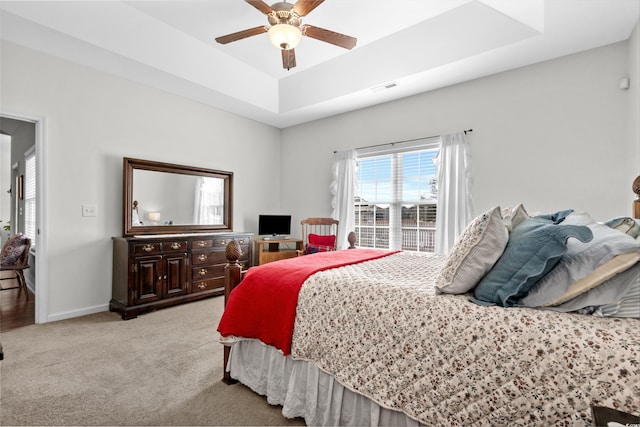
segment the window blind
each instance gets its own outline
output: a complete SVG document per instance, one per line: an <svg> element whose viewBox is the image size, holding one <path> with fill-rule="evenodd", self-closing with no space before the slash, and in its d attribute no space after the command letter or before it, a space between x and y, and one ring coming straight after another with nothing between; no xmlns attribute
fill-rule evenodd
<svg viewBox="0 0 640 427"><path fill-rule="evenodd" d="M24 233L32 240L32 247L36 247L36 156L35 147L33 147L26 152L25 153L25 168L24 187L23 191L24 197L24 224L25 228Z"/></svg>
<svg viewBox="0 0 640 427"><path fill-rule="evenodd" d="M368 247L433 252L435 241L435 223L437 208L437 194L436 167L433 161L439 146L439 138L429 138L408 143L391 144L357 150L357 185L355 201L356 231L359 246Z"/></svg>

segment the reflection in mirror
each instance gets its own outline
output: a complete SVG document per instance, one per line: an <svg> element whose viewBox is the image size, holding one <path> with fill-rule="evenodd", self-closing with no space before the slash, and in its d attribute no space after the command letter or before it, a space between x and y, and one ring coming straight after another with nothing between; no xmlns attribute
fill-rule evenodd
<svg viewBox="0 0 640 427"><path fill-rule="evenodd" d="M231 173L220 171L125 158L125 213L125 234L156 234L160 233L226 230L231 230Z"/></svg>
<svg viewBox="0 0 640 427"><path fill-rule="evenodd" d="M198 177L195 192L194 215L194 224L223 224L224 202L224 193L223 180L215 178L205 177Z"/></svg>
<svg viewBox="0 0 640 427"><path fill-rule="evenodd" d="M195 224L200 225L223 225L224 203L224 179L208 177L143 170L134 170L133 177L135 184L133 191L134 207L132 221L132 226L185 225Z"/></svg>
<svg viewBox="0 0 640 427"><path fill-rule="evenodd" d="M138 204L137 200L133 200L132 219L132 226L140 226L144 224L139 220L138 208Z"/></svg>

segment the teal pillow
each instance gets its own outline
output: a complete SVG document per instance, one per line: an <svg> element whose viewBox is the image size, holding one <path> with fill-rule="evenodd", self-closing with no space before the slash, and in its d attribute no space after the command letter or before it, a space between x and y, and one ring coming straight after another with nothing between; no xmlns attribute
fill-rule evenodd
<svg viewBox="0 0 640 427"><path fill-rule="evenodd" d="M515 306L517 301L527 294L533 285L551 270L558 262L566 250L566 242L569 237L574 237L583 242L590 241L593 237L592 231L587 226L567 225L558 224L563 220L556 215L528 218L518 225L511 234L505 250L502 255L493 267L476 286L474 302L485 305Z"/></svg>

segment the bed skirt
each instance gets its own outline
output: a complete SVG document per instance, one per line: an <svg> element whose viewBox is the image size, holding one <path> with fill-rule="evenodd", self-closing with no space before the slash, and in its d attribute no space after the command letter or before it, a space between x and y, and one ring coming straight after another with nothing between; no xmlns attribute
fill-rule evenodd
<svg viewBox="0 0 640 427"><path fill-rule="evenodd" d="M282 406L282 414L287 418L303 417L307 425L408 426L418 426L422 424L400 412L382 407L371 400L343 386L330 375L318 368L311 362L293 359L289 356L284 356L280 351L257 340L241 340L232 345L227 368L233 378L244 384L257 393L266 397L269 404Z"/></svg>

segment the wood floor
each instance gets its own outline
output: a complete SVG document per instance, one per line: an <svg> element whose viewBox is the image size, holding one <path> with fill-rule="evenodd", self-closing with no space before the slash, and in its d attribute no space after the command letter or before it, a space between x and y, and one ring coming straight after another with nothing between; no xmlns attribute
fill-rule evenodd
<svg viewBox="0 0 640 427"><path fill-rule="evenodd" d="M35 323L35 295L29 291L29 299L27 302L24 290L16 289L9 289L0 291L0 332L5 332L9 330ZM0 285L3 289L17 286L18 283L16 279L0 280ZM10 272L2 272L2 277L11 277L12 273ZM8 276L6 273L11 273Z"/></svg>

